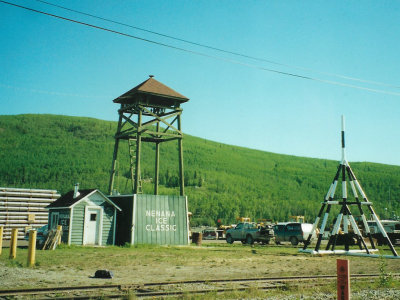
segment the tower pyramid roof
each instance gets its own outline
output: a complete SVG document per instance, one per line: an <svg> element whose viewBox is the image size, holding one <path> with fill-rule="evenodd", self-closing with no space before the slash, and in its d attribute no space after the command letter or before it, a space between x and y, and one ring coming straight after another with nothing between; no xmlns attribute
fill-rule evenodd
<svg viewBox="0 0 400 300"><path fill-rule="evenodd" d="M125 103L123 104L135 102L137 98L143 95L155 96L159 99L172 100L177 101L182 104L190 99L186 97L167 86L153 78L150 74L150 78L113 100L113 102L118 103Z"/></svg>

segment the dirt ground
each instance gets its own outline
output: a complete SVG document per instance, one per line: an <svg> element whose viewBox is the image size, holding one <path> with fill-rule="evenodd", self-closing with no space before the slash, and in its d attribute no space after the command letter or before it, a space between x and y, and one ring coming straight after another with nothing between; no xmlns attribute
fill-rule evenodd
<svg viewBox="0 0 400 300"><path fill-rule="evenodd" d="M350 259L351 274L378 274L383 265L385 272L400 273L400 259L389 259L335 256L329 256L319 257L297 252L299 248L288 245L277 246L273 245L257 245L253 247L236 243L229 245L222 241L203 241L202 247L194 245L173 247L153 246L133 247L129 248L119 247L62 247L53 251L37 251L37 265L32 268L26 267L27 249L19 248L16 260L8 260L8 248L3 248L3 252L0 258L0 289L8 289L29 287L69 286L82 285L115 284L137 284L141 283L189 280L203 280L237 278L270 277L298 275L318 275L327 274L331 275L336 273L336 259ZM98 269L108 269L114 273L114 279L99 279L91 278Z"/></svg>

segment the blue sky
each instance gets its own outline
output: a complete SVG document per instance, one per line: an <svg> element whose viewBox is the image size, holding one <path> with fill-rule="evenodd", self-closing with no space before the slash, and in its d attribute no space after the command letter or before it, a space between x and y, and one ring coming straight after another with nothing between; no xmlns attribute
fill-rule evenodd
<svg viewBox="0 0 400 300"><path fill-rule="evenodd" d="M242 63L238 64L214 58L199 56L49 17L0 3L0 114L44 113L83 116L116 121L118 107L112 100L148 78L148 74L191 99L183 107L183 131L188 134L225 143L284 154L340 160L340 115L345 114L347 157L349 161L367 161L400 165L400 87L400 42L399 38L400 2L392 1L125 1L64 1L48 0L55 4L180 38L289 65L281 66L220 53L74 13L33 0L8 0L14 3L163 43ZM266 71L259 68L265 68L382 91L377 92L293 77ZM386 86L329 76L324 73L332 73L391 85Z"/></svg>

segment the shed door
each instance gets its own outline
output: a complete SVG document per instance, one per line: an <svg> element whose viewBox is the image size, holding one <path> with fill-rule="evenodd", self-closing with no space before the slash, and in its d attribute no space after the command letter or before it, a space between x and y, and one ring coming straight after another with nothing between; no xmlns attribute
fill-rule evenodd
<svg viewBox="0 0 400 300"><path fill-rule="evenodd" d="M50 226L51 225L50 229L56 229L58 224L59 216L59 212L52 212L51 215L51 222Z"/></svg>
<svg viewBox="0 0 400 300"><path fill-rule="evenodd" d="M99 245L101 229L100 227L101 223L101 208L88 208L86 209L85 218L85 225L84 244L89 245Z"/></svg>

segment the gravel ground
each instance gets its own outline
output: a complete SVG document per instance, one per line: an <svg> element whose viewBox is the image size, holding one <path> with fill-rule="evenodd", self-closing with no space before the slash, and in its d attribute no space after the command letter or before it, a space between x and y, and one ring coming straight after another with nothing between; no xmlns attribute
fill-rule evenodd
<svg viewBox="0 0 400 300"><path fill-rule="evenodd" d="M354 300L366 300L364 299L373 300L396 300L400 299L400 290L392 289L381 289L379 290L364 290L357 292L351 294L351 298ZM274 300L296 300L300 299L309 300L318 300L322 299L327 300L333 300L337 299L337 295L335 294L318 293L313 295L301 295L279 296L275 296L267 299Z"/></svg>
<svg viewBox="0 0 400 300"><path fill-rule="evenodd" d="M0 289L12 289L28 287L72 286L89 285L118 284L138 284L152 282L161 282L187 280L199 280L266 277L275 277L282 276L335 274L337 257L318 257L300 254L290 246L261 246L249 247L238 244L231 246L226 246L226 242L213 241L201 247L195 246L156 248L104 248L92 249L82 248L62 249L52 252L37 252L37 261L41 263L35 268L25 268L27 251L19 248L18 259L13 263L9 263L7 250L3 249L0 262ZM336 299L336 294L322 293L332 289L316 289L314 295L310 295L310 291L305 289L303 294L301 289L291 295L287 292L266 294L269 299ZM356 274L365 274L378 273L382 260L356 257L347 257L351 262L351 270ZM352 299L400 299L400 290L391 289L367 290L352 293ZM108 269L113 271L114 279L98 279L92 278L97 269ZM400 268L400 260L387 260L387 272L397 273ZM367 284L362 287L372 287ZM261 294L255 294L255 299Z"/></svg>
<svg viewBox="0 0 400 300"><path fill-rule="evenodd" d="M49 285L53 286L80 285L89 283L89 276L76 273L74 270L53 271L47 270L13 267L1 266L0 273L0 289L14 289L19 288L22 286L31 286L32 283L38 287L45 287ZM89 284L105 284L104 280L100 279L92 279Z"/></svg>
<svg viewBox="0 0 400 300"><path fill-rule="evenodd" d="M67 285L80 285L88 280L87 276L80 278L83 275L79 275L72 271L66 274L65 270L62 272L23 268L12 268L3 266L0 275L0 282L18 282L27 284L30 282L38 282L38 278L40 278L39 282L44 285L48 283L57 285L57 282L60 286ZM366 299L371 300L394 300L400 299L400 290L392 289L381 289L377 290L364 290L352 293L351 296L353 300L362 300ZM295 294L291 295L276 295L271 297L267 297L267 299L276 300L295 300L299 299L310 300L318 300L322 299L327 300L335 300L337 294L321 293L310 295ZM112 282L101 279L90 279L91 284L101 285L102 284L111 284ZM196 285L192 289L197 289L200 287ZM2 289L7 288L3 284ZM257 298L261 300L266 298Z"/></svg>

